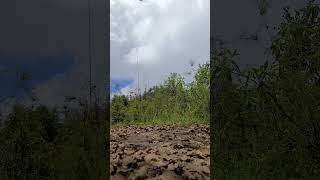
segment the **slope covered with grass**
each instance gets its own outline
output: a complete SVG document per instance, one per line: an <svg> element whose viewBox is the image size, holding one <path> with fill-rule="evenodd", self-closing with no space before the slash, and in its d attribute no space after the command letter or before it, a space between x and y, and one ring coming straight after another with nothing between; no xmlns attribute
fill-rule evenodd
<svg viewBox="0 0 320 180"><path fill-rule="evenodd" d="M186 83L182 75L173 72L162 84L153 87L146 91L141 95L136 94L132 96L116 95L111 99L111 118L113 123L137 124L158 124L175 123L179 124L202 123L209 123L209 101L210 97L209 93L210 77L210 66L208 62L199 66L195 73L193 80L190 83Z"/></svg>

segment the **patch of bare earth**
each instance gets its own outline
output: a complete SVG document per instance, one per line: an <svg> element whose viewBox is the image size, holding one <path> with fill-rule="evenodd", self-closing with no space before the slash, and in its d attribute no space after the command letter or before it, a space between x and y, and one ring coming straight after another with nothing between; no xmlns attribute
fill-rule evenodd
<svg viewBox="0 0 320 180"><path fill-rule="evenodd" d="M183 127L170 125L164 126L145 126L147 127L130 126L111 129L111 166L110 164L111 179L115 180L130 179L135 179L139 180L146 179L172 180L187 179L210 179L210 172L209 168L210 164L209 144L209 125L196 124L188 127Z"/></svg>

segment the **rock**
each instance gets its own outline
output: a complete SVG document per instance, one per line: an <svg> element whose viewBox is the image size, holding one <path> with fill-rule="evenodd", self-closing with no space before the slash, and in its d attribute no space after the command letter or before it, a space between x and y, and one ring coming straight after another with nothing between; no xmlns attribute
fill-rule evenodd
<svg viewBox="0 0 320 180"><path fill-rule="evenodd" d="M162 167L160 166L165 166L169 163L163 161L163 158L161 158L158 156L154 154L149 154L144 157L145 162L152 165L153 166Z"/></svg>
<svg viewBox="0 0 320 180"><path fill-rule="evenodd" d="M112 138L110 153L111 151L111 164L110 168L111 178L116 180L121 179L191 179L210 179L210 173L209 169L210 165L210 149L209 132L209 125L193 125L189 127L181 127L174 125L166 125L164 126L150 126L142 127L132 126L120 127L116 129L111 129L111 140Z"/></svg>
<svg viewBox="0 0 320 180"><path fill-rule="evenodd" d="M111 178L109 179L114 180L126 180L126 179L123 175L119 174L114 175L116 176L111 176Z"/></svg>
<svg viewBox="0 0 320 180"><path fill-rule="evenodd" d="M154 178L154 179L161 180L182 180L182 178L173 172L171 171L165 170L162 175L159 176Z"/></svg>

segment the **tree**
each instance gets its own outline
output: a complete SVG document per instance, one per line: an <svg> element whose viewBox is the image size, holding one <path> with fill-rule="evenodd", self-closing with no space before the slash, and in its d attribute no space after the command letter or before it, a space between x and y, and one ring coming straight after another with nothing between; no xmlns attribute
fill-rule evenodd
<svg viewBox="0 0 320 180"><path fill-rule="evenodd" d="M259 67L240 70L234 60L235 53L228 49L216 49L213 56L212 81L214 85L215 100L212 106L213 125L215 129L213 136L213 162L215 171L214 175L216 179L267 179L315 179L319 177L320 169L319 143L320 125L319 121L320 115L318 110L320 97L319 76L319 35L320 29L319 18L319 6L312 1L304 8L293 12L285 8L285 21L281 24L279 33L273 42L271 47L275 61L271 62L267 61Z"/></svg>
<svg viewBox="0 0 320 180"><path fill-rule="evenodd" d="M128 105L128 100L126 96L122 95L116 95L112 98L111 105L111 116L113 121L116 122L120 122L125 120L125 115L126 109Z"/></svg>

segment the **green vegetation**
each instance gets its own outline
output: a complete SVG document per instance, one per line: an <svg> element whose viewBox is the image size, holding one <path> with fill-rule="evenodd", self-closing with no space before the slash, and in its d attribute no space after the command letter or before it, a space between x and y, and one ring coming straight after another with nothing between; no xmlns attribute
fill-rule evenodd
<svg viewBox="0 0 320 180"><path fill-rule="evenodd" d="M66 103L63 114L59 113L56 109L50 110L45 106L40 105L34 106L29 106L16 104L13 109L7 117L0 117L3 124L0 128L0 179L5 180L19 180L36 179L57 180L55 179L68 180L72 179L76 180L81 179L85 180L94 179L106 179L108 172L107 165L109 152L107 147L109 138L107 134L108 130L105 113L105 110L96 105L89 109L85 103L80 103L80 108L72 108ZM60 117L62 114L64 118Z"/></svg>
<svg viewBox="0 0 320 180"><path fill-rule="evenodd" d="M319 179L320 175L320 77L320 7L312 2L304 8L296 11L285 8L285 21L281 24L279 33L274 40L271 48L275 61L268 62L256 68L239 69L234 60L238 53L229 49L215 49L211 60L212 65L211 84L212 97L211 106L213 128L211 152L212 156L213 174L215 179Z"/></svg>
<svg viewBox="0 0 320 180"><path fill-rule="evenodd" d="M130 96L116 95L112 98L111 105L111 117L114 123L149 124L164 124L168 123L187 124L196 122L205 123L209 123L209 106L210 66L208 62L199 66L195 73L193 81L187 84L185 83L184 79L180 74L172 73L162 84L153 87L141 95Z"/></svg>

